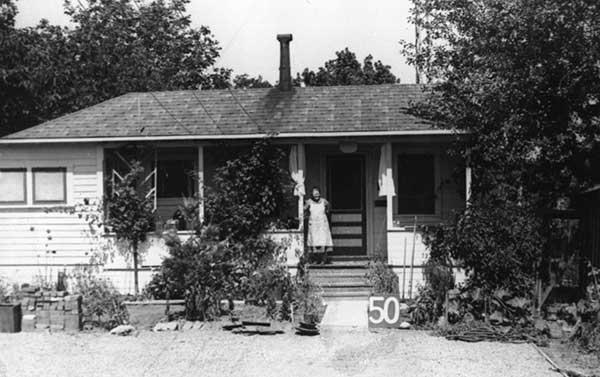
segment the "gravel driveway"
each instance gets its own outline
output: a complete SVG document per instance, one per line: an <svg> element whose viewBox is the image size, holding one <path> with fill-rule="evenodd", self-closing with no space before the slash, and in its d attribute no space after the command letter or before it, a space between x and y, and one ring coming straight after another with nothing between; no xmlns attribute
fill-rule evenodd
<svg viewBox="0 0 600 377"><path fill-rule="evenodd" d="M339 329L327 330L317 337L294 336L289 331L282 335L270 336L251 336L237 335L213 329L155 333L145 331L129 337L118 337L103 333L60 334L36 333L0 334L0 376L125 376L129 377L146 376L286 376L378 376L496 376L501 377L520 376L560 376L549 369L549 364L528 344L474 343L454 342L415 331L388 331L373 333L363 330Z"/></svg>

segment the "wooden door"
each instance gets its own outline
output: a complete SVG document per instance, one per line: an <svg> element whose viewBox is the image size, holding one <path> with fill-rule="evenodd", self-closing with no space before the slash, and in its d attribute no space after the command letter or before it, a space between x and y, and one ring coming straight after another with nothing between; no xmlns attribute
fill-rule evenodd
<svg viewBox="0 0 600 377"><path fill-rule="evenodd" d="M354 255L358 256L366 254L365 178L365 159L363 155L337 155L327 157L327 198L331 204L331 227L334 246L332 255Z"/></svg>

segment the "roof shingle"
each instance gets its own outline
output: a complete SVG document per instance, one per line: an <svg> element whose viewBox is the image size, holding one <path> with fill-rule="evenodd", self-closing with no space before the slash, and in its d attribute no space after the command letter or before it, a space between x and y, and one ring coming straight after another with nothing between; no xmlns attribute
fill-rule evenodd
<svg viewBox="0 0 600 377"><path fill-rule="evenodd" d="M3 139L112 138L174 136L192 135L196 136L237 135L272 133L315 133L358 132L412 131L433 130L433 125L406 112L410 104L424 98L423 86L404 84L316 87L295 88L290 92L283 92L276 88L267 89L187 91L172 91L126 94L4 137Z"/></svg>

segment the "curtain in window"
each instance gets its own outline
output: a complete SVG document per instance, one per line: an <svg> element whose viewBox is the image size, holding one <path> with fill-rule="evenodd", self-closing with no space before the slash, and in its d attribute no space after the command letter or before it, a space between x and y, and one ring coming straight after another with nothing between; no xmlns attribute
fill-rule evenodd
<svg viewBox="0 0 600 377"><path fill-rule="evenodd" d="M289 170L292 178L295 183L294 188L294 196L305 196L305 178L304 174L305 168L305 152L303 143L296 145L292 145L289 156Z"/></svg>
<svg viewBox="0 0 600 377"><path fill-rule="evenodd" d="M394 196L396 195L393 177L391 164L392 160L392 149L390 144L386 143L381 146L378 176L379 196L385 196L389 195Z"/></svg>

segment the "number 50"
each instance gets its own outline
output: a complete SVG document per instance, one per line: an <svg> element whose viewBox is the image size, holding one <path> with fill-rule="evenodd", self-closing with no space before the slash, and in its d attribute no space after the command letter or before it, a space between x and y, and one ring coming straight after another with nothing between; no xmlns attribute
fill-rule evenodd
<svg viewBox="0 0 600 377"><path fill-rule="evenodd" d="M381 296L371 296L369 299L369 321L373 324L378 324L385 322L388 324L395 324L399 319L400 316L399 305L400 307L398 298L391 296L385 298ZM391 316L390 314L390 310L391 308ZM373 314L377 314L374 317ZM390 304L392 307L390 308Z"/></svg>

